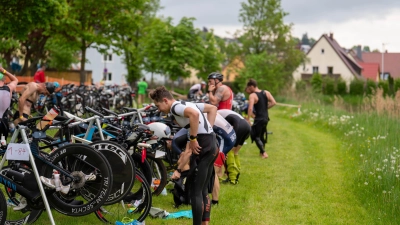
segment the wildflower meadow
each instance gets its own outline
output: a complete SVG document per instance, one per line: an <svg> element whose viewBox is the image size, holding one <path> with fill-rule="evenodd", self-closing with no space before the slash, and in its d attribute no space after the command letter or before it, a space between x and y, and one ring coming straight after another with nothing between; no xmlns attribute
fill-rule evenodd
<svg viewBox="0 0 400 225"><path fill-rule="evenodd" d="M301 113L288 110L282 110L282 112L292 119L299 122L306 123L332 133L340 137L343 152L345 152L343 162L346 166L346 176L353 181L353 190L357 195L364 206L378 221L382 221L382 224L397 224L393 221L399 221L400 191L400 140L398 132L400 131L400 121L398 115L388 110L381 110L384 106L376 107L377 110L366 110L365 104L360 106L359 112L350 112L342 109L335 104L331 105L316 104L315 103L303 103ZM380 105L385 104L384 98L379 98ZM368 99L366 101L370 107L372 100ZM388 99L392 103L394 99Z"/></svg>

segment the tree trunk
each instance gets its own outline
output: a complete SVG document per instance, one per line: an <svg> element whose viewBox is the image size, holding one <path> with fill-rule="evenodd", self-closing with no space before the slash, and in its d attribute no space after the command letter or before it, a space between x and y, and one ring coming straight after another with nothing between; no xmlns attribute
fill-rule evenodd
<svg viewBox="0 0 400 225"><path fill-rule="evenodd" d="M83 85L84 85L84 84L86 80L85 66L86 56L86 47L85 42L86 41L82 40L81 58L80 64L81 62L80 75L80 84Z"/></svg>
<svg viewBox="0 0 400 225"><path fill-rule="evenodd" d="M26 50L25 58L24 60L24 64L21 69L21 71L16 75L23 75L21 76L27 75L25 74L28 69L29 66L28 66L31 59L32 52L31 51L28 46L25 46Z"/></svg>

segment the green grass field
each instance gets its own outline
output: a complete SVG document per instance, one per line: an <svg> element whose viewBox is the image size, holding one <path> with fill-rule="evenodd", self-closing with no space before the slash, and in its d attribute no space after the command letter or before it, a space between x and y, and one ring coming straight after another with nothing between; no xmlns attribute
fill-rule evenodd
<svg viewBox="0 0 400 225"><path fill-rule="evenodd" d="M298 118L290 118L292 112L273 108L269 129L273 134L269 136L269 141L267 145L268 159L261 159L255 144L251 144L249 139L240 152L242 167L239 185L221 185L220 204L212 209L211 224L351 224L376 224L380 221L371 215L363 205L358 196L354 191L353 180L349 179L347 168L347 151L340 137L336 134L323 129L317 125L302 120ZM76 218L64 216L54 212L55 224L101 224L94 215ZM171 193L166 196L157 196L153 198L153 206L171 212L191 208L188 206L177 209L173 208L173 201ZM158 224L192 224L191 219L175 219L167 220L149 218L145 221L147 225ZM48 216L44 213L36 224L49 224Z"/></svg>
<svg viewBox="0 0 400 225"><path fill-rule="evenodd" d="M238 224L271 224L275 225L312 224L398 224L399 185L399 140L397 136L399 121L382 116L376 116L368 114L352 114L315 104L303 104L302 114L296 114L294 109L276 107L270 110L271 118L268 129L273 132L267 145L268 159L260 159L257 147L248 140L240 152L242 169L239 185L221 184L220 204L212 209L210 224L234 225ZM56 224L101 224L94 215L75 218L69 217L53 212ZM153 206L171 212L190 209L189 205L177 209L173 208L172 193L165 196L154 196ZM145 222L147 225L166 224L192 224L191 219L155 219L148 217ZM35 224L49 224L48 216L44 213Z"/></svg>

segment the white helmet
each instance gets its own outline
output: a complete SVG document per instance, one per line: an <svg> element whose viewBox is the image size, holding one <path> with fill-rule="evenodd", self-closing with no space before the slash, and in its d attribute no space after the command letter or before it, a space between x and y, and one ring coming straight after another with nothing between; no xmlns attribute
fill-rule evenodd
<svg viewBox="0 0 400 225"><path fill-rule="evenodd" d="M146 125L151 128L149 129L155 132L154 133L153 137L157 137L153 139L146 142L146 143L150 144L157 143L157 141L161 140L161 138L169 138L171 134L171 129L166 124L159 122L154 122Z"/></svg>

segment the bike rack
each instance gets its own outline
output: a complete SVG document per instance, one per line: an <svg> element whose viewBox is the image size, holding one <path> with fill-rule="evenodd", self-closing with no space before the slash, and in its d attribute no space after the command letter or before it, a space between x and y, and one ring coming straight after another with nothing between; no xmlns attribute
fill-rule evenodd
<svg viewBox="0 0 400 225"><path fill-rule="evenodd" d="M52 225L56 225L49 205L45 193L42 183L40 179L38 171L35 162L34 158L30 149L29 142L26 135L25 131L26 127L21 125L19 125L17 130L14 132L12 137L10 141L10 143L14 143L17 138L19 133L21 133L22 139L24 144L28 144L29 160L32 166L33 171L40 190L45 207L50 221ZM0 170L2 169L4 164L6 160L6 154L5 154L2 159L0 163Z"/></svg>

